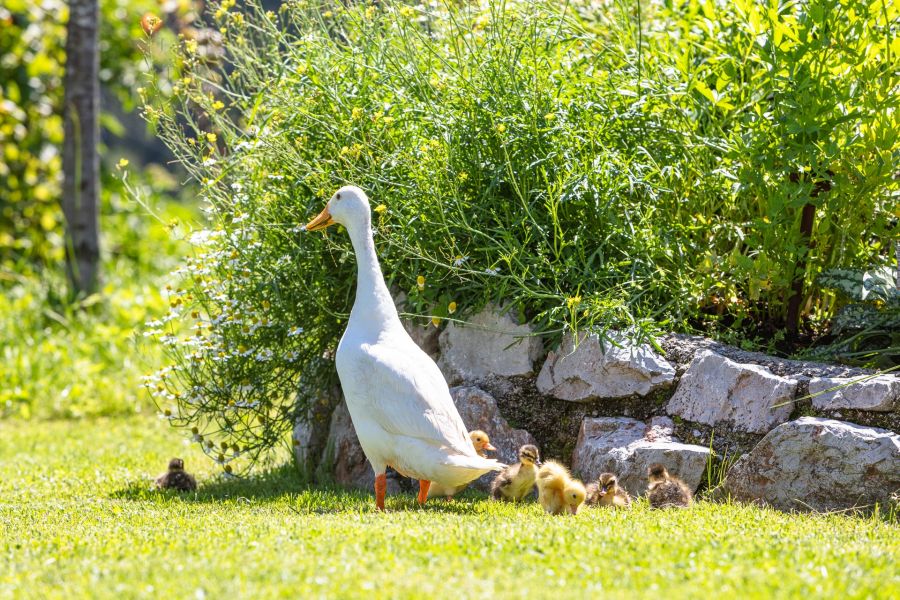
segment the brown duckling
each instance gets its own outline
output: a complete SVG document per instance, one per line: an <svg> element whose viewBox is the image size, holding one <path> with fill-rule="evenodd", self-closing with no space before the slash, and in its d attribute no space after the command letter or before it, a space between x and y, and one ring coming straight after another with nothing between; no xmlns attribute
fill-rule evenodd
<svg viewBox="0 0 900 600"><path fill-rule="evenodd" d="M482 457L486 457L487 451L496 451L496 449L490 442L488 434L481 430L473 430L469 435L477 454ZM445 496L449 500L456 494L464 490L469 484L450 487L446 487L437 482L431 482L427 495L428 498L441 496Z"/></svg>
<svg viewBox="0 0 900 600"><path fill-rule="evenodd" d="M587 488L587 504L595 504L599 506L612 507L629 507L631 502L630 496L624 488L618 486L618 481L616 475L612 473L606 472L600 475L596 483L590 484Z"/></svg>
<svg viewBox="0 0 900 600"><path fill-rule="evenodd" d="M169 463L167 472L159 476L155 481L157 489L175 489L179 491L195 491L197 487L195 478L184 470L184 464L182 459L178 458L172 458Z"/></svg>
<svg viewBox="0 0 900 600"><path fill-rule="evenodd" d="M519 462L507 467L496 476L491 486L491 494L493 499L500 500L520 501L530 494L534 486L538 470L541 465L539 451L537 447L531 444L522 446L519 450Z"/></svg>
<svg viewBox="0 0 900 600"><path fill-rule="evenodd" d="M652 508L685 507L689 507L692 502L692 494L689 488L681 479L671 476L663 465L657 463L650 466L648 470L649 483L648 488L648 500Z"/></svg>
<svg viewBox="0 0 900 600"><path fill-rule="evenodd" d="M586 497L586 492L582 483L572 478L568 470L562 465L554 461L546 461L539 470L536 481L539 493L539 501L548 514L558 515L566 513L577 514Z"/></svg>

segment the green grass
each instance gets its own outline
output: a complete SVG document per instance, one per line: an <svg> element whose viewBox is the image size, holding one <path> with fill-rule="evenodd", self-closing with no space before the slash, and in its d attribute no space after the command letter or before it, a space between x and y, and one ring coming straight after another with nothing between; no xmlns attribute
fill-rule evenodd
<svg viewBox="0 0 900 600"><path fill-rule="evenodd" d="M700 503L692 510L653 512L642 502L629 511L588 510L576 517L551 518L533 504L517 507L489 502L476 494L418 509L410 495L389 497L389 515L374 513L370 494L303 488L290 466L272 470L254 480L225 481L212 474L217 471L160 419L135 418L80 421L0 421L0 597L245 597L360 597L377 590L381 597L423 595L440 597L546 597L598 595L617 598L641 596L698 597L715 594L749 597L792 596L899 597L900 527L877 518L784 514L741 505ZM151 479L172 455L182 455L201 482L201 492L184 496L150 491Z"/></svg>

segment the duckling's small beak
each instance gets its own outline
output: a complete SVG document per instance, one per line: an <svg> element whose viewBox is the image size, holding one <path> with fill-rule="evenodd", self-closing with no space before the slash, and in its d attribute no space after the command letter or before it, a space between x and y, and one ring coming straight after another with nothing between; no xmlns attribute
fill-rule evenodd
<svg viewBox="0 0 900 600"><path fill-rule="evenodd" d="M329 226L335 223L330 214L327 205L316 217L305 226L306 231L315 231L327 228Z"/></svg>
<svg viewBox="0 0 900 600"><path fill-rule="evenodd" d="M486 451L498 451L496 450L498 449L488 442L484 445L483 449Z"/></svg>
<svg viewBox="0 0 900 600"><path fill-rule="evenodd" d="M541 467L543 463L542 462L541 460L537 459L534 462L534 463L536 466Z"/></svg>

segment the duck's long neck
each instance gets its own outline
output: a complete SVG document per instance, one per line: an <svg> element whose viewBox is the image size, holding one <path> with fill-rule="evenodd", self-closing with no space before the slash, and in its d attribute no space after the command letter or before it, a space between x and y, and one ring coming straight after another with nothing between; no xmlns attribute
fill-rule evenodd
<svg viewBox="0 0 900 600"><path fill-rule="evenodd" d="M382 330L394 327L402 327L392 298L385 283L376 252L370 223L366 222L364 227L354 228L354 231L348 231L356 257L358 274L356 296L350 319L350 325L364 326L376 330Z"/></svg>

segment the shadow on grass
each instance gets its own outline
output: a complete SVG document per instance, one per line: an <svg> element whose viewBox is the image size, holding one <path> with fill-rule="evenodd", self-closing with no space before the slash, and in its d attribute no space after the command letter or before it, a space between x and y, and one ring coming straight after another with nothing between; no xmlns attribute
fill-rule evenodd
<svg viewBox="0 0 900 600"><path fill-rule="evenodd" d="M222 476L199 482L197 492L180 492L173 490L156 490L151 482L144 481L132 482L126 486L111 493L110 498L143 501L161 498L172 499L179 499L185 502L217 502L242 498L247 499L271 501L287 498L304 492L311 487L302 483L294 466L290 462L281 466L261 472L250 477L236 478L226 478Z"/></svg>
<svg viewBox="0 0 900 600"><path fill-rule="evenodd" d="M373 492L346 488L333 484L309 484L302 482L293 464L288 463L245 478L217 478L200 482L196 492L180 492L173 490L158 490L147 480L130 483L126 486L112 492L108 497L121 500L148 502L172 502L217 504L231 502L249 502L255 504L283 504L291 511L300 514L322 514L351 511L356 512L375 512ZM389 495L386 500L387 511L407 512L421 510L457 514L471 514L479 511L474 507L486 496L477 492L468 491L450 501L439 498L430 499L424 509L416 503L415 493L400 493Z"/></svg>

